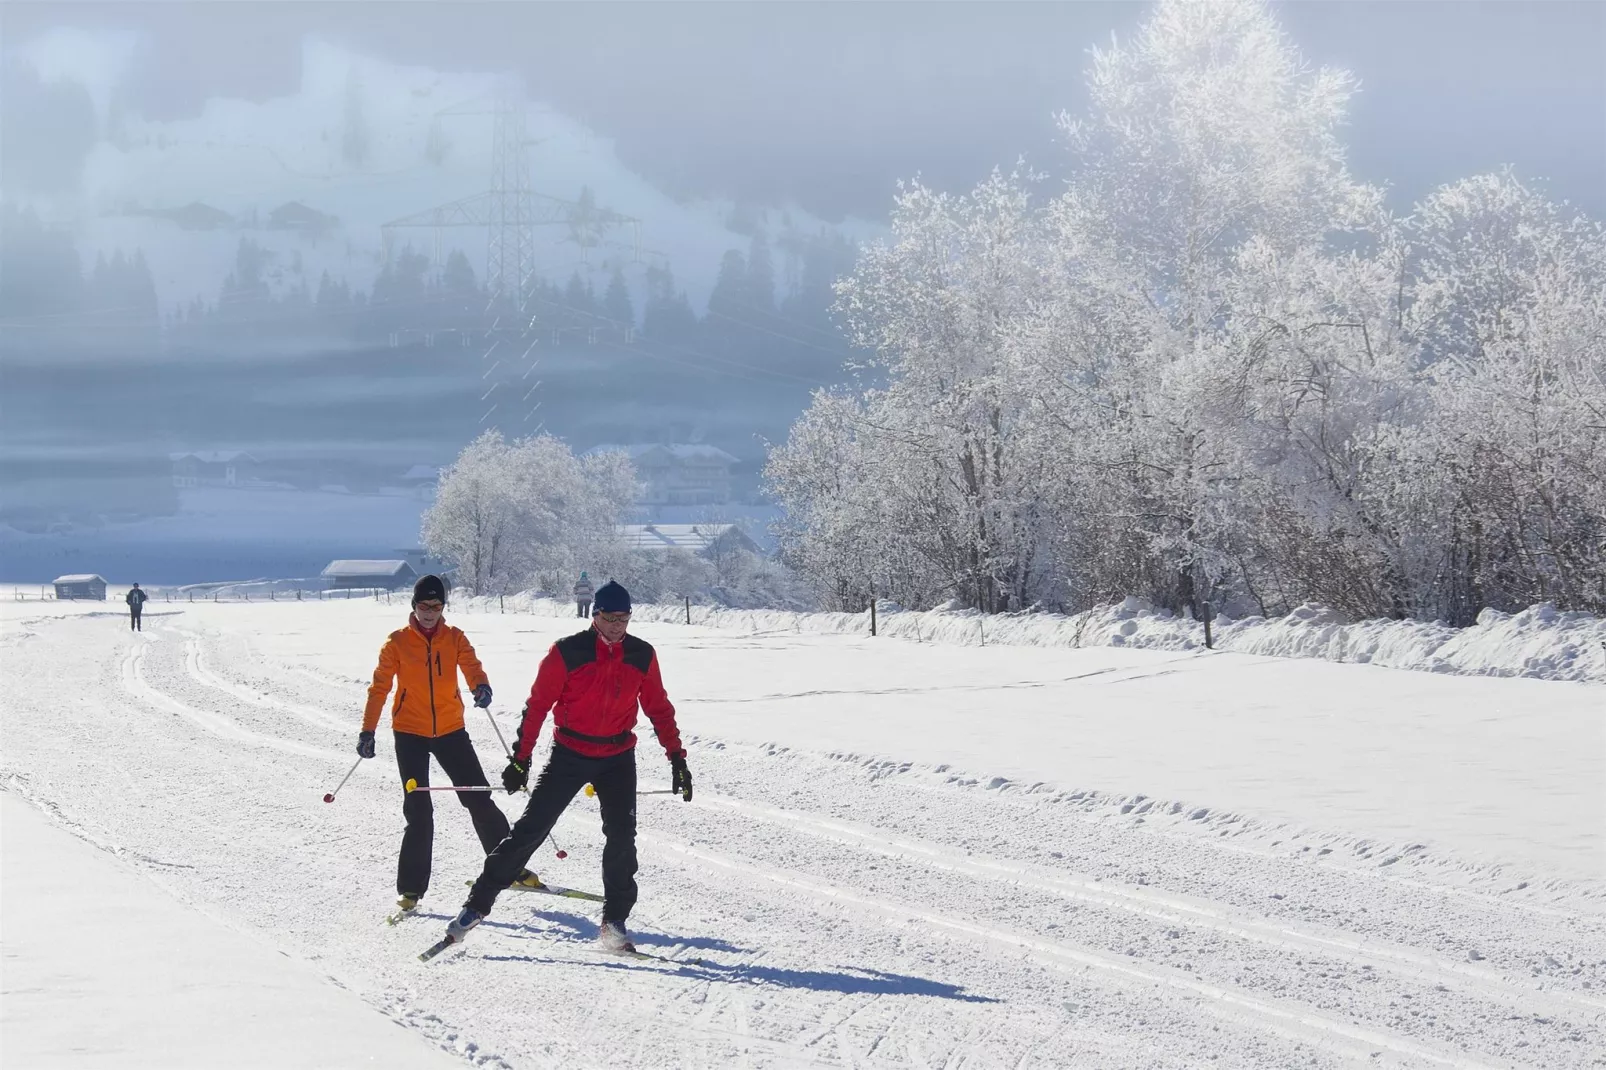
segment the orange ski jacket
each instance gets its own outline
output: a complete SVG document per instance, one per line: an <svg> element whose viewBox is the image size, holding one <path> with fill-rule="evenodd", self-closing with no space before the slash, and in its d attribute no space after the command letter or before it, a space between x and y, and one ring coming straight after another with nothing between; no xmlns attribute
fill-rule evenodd
<svg viewBox="0 0 1606 1070"><path fill-rule="evenodd" d="M408 625L391 633L381 651L368 694L362 730L375 731L386 698L394 682L398 689L392 708L392 724L395 731L434 738L464 729L464 704L456 682L459 667L472 689L489 682L469 640L462 631L441 621L432 637L424 635L411 618Z"/></svg>

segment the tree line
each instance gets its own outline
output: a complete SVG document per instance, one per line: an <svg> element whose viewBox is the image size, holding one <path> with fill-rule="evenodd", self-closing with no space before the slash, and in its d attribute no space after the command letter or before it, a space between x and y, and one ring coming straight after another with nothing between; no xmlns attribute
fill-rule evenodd
<svg viewBox="0 0 1606 1070"><path fill-rule="evenodd" d="M1132 40L1093 53L1086 114L1059 118L1073 165L1057 186L1021 164L957 195L908 182L896 198L890 236L868 247L836 290L838 315L880 379L872 388L819 392L765 470L772 493L785 510L781 553L829 606L860 609L873 594L918 607L948 602L996 613L1040 606L1073 611L1135 593L1177 611L1275 614L1314 600L1353 615L1471 622L1484 607L1511 610L1539 602L1606 613L1606 239L1600 226L1505 171L1439 187L1403 217L1386 210L1382 190L1350 173L1340 132L1355 83L1345 71L1308 69L1260 0L1201 4L1162 0Z"/></svg>

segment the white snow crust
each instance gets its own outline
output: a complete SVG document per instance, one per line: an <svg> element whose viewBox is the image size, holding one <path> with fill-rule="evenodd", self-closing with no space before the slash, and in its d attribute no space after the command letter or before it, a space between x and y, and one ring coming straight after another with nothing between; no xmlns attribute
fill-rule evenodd
<svg viewBox="0 0 1606 1070"><path fill-rule="evenodd" d="M1370 665L1136 642L1166 632L1159 617L1129 605L1107 613L1124 645L1057 644L1045 621L886 612L882 637L831 633L827 618L725 615L689 626L642 606L632 629L657 646L698 782L695 802L644 795L639 804L642 897L631 923L637 944L672 961L629 963L593 952L597 912L586 904L510 892L465 945L424 966L415 956L442 932L481 861L466 815L450 799L436 804L435 882L418 916L388 928L402 801L388 732L332 805L320 800L350 767L365 685L379 645L405 607L358 601L150 604L140 635L110 605L0 602L6 885L7 1041L48 1014L87 1024L93 1012L64 997L44 1008L11 999L13 808L26 801L92 844L86 895L155 878L191 920L184 930L133 915L114 919L130 948L177 940L196 953L218 922L311 967L382 1013L329 1003L342 1022L397 1020L470 1066L694 1066L1253 1067L1589 1067L1606 1051L1605 690L1597 683L1469 675L1467 667L1550 659L1594 625L1542 614L1479 625L1548 635L1523 653L1463 641L1457 671L1407 672L1377 664L1409 648L1377 639ZM579 626L563 603L520 611L454 603L447 616L474 640L497 692L493 713L507 735L546 645ZM554 831L569 859L541 850L531 864L551 881L596 889L601 842L595 801L579 798ZM667 787L668 767L645 724L638 759L643 787ZM492 778L504 762L484 714L473 710L468 725ZM123 1065L165 1065L153 1039L129 1025ZM1256 624L1262 635L1340 627L1315 620ZM96 921L66 919L62 956ZM149 993L203 1015L198 993Z"/></svg>

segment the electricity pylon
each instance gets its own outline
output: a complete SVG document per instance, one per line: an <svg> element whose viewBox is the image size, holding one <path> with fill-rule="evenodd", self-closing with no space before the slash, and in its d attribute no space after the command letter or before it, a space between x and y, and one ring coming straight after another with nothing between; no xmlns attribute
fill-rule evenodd
<svg viewBox="0 0 1606 1070"><path fill-rule="evenodd" d="M608 231L628 228L634 259L640 259L640 220L598 207L587 195L574 202L533 192L524 150L535 142L528 137L524 109L513 86L503 84L490 105L473 101L443 110L435 117L491 114L493 120L491 186L489 190L388 222L381 227L387 261L401 229L429 228L435 231L435 246L438 251L442 228L477 227L487 230L486 284L493 308L525 313L536 267L535 227L567 227L567 240L578 246L584 263L590 249L600 245Z"/></svg>

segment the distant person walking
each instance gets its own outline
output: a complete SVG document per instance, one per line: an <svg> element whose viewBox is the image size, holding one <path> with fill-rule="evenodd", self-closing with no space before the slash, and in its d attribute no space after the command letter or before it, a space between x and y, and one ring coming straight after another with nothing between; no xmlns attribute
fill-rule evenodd
<svg viewBox="0 0 1606 1070"><path fill-rule="evenodd" d="M130 626L131 630L142 631L141 622L142 608L148 596L140 587L138 583L134 583L125 598L131 612Z"/></svg>
<svg viewBox="0 0 1606 1070"><path fill-rule="evenodd" d="M488 786L488 782L464 724L464 705L457 684L459 669L470 685L475 705L484 709L492 702L492 688L467 635L442 620L448 594L443 579L427 574L416 583L408 625L391 633L382 648L369 692L356 752L363 758L375 757L375 731L393 683L400 688L391 711L400 781L428 787L431 754L455 786ZM432 867L433 809L430 792L409 791L402 806L406 823L396 873L399 912L411 912L429 887ZM509 822L487 792L456 792L458 801L468 810L483 849L489 853L509 834ZM521 868L514 880L540 881Z"/></svg>
<svg viewBox="0 0 1606 1070"><path fill-rule="evenodd" d="M579 581L574 585L573 596L577 606L577 618L587 618L590 614L591 601L594 595L594 588L586 572L582 571Z"/></svg>

